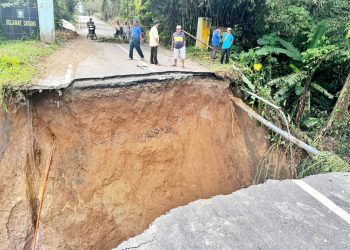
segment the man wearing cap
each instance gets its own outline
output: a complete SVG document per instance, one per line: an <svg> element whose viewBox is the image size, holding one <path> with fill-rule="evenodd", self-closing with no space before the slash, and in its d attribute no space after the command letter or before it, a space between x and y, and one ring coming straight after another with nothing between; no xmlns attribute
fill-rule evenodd
<svg viewBox="0 0 350 250"><path fill-rule="evenodd" d="M183 31L182 33L182 28L179 24L176 28L176 32L174 34L173 32L172 41L172 48L174 51L174 62L173 66L177 66L177 62L180 57L181 60L183 69L185 67L184 64L186 57L186 46L185 35Z"/></svg>
<svg viewBox="0 0 350 250"><path fill-rule="evenodd" d="M144 56L140 46L141 41L142 31L141 27L138 24L138 22L135 18L132 23L133 26L132 27L130 31L130 44L129 59L132 60L133 60L133 52L134 48L136 49L142 60L143 58L144 60Z"/></svg>
<svg viewBox="0 0 350 250"><path fill-rule="evenodd" d="M160 24L161 23L157 20L156 19L153 23L153 27L151 29L149 33L150 40L151 54L150 63L153 64L158 65L158 61L157 56L158 48L160 44L159 39L158 28Z"/></svg>
<svg viewBox="0 0 350 250"><path fill-rule="evenodd" d="M229 62L230 56L230 51L234 40L234 36L232 34L232 30L231 28L227 28L227 33L224 34L222 40L223 42L222 47L221 64L223 64L225 56L226 56L226 64L230 63Z"/></svg>

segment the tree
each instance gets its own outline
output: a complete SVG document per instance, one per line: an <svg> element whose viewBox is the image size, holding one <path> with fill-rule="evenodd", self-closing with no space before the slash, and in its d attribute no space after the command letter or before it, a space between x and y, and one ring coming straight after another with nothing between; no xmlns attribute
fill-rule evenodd
<svg viewBox="0 0 350 250"><path fill-rule="evenodd" d="M348 110L350 105L350 73L349 73L342 90L340 94L336 104L330 117L327 124L326 130L329 130L332 126L334 122L342 120L348 114Z"/></svg>
<svg viewBox="0 0 350 250"><path fill-rule="evenodd" d="M291 43L275 35L265 36L257 41L263 47L256 49L256 55L260 56L277 55L283 55L291 60L290 67L294 73L279 77L268 82L268 86L276 86L276 91L274 97L275 101L281 104L292 96L296 101L297 105L289 105L294 107L298 107L296 112L295 123L299 126L304 113L307 100L307 97L310 96L310 89L311 87L328 96L332 96L321 86L314 81L314 76L322 62L329 59L338 49L335 45L322 45L320 42L322 39L325 32L325 28L323 24L320 24L316 30L306 51L302 53Z"/></svg>
<svg viewBox="0 0 350 250"><path fill-rule="evenodd" d="M102 3L101 11L102 15L102 19L105 21L107 21L109 18L110 13L109 12L109 1L107 0L103 0Z"/></svg>

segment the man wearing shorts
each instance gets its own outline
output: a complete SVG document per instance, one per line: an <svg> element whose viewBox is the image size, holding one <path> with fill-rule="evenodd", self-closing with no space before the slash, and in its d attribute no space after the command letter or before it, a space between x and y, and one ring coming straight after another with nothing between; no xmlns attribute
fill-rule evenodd
<svg viewBox="0 0 350 250"><path fill-rule="evenodd" d="M182 28L179 24L176 28L176 32L173 34L172 39L172 48L174 51L174 62L173 66L177 66L177 62L180 57L182 64L183 69L185 67L184 62L185 64L186 54L186 46L185 35L183 31L182 33Z"/></svg>

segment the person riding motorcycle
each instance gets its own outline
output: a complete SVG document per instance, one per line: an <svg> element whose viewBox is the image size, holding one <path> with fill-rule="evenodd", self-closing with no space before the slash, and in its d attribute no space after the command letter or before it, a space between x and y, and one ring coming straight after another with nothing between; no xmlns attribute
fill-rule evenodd
<svg viewBox="0 0 350 250"><path fill-rule="evenodd" d="M95 34L96 27L93 20L92 19L91 17L87 23L87 26L90 34Z"/></svg>

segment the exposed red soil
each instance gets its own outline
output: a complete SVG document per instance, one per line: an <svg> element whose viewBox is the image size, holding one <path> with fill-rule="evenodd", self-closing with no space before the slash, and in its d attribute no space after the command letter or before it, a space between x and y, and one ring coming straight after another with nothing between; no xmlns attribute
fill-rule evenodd
<svg viewBox="0 0 350 250"><path fill-rule="evenodd" d="M201 79L163 84L149 84L145 86L125 89L87 90L66 89L60 98L56 92L36 94L31 100L30 112L26 107L18 108L16 112L1 116L0 170L2 174L0 185L0 249L22 249L25 245L30 246L32 240L40 181L49 157L53 138L56 145L46 190L38 241L41 249L109 249L116 246L122 241L143 231L153 220L171 209L201 198L207 198L220 194L227 194L251 184L253 169L267 150L266 133L244 114L235 111L230 102L227 82Z"/></svg>

